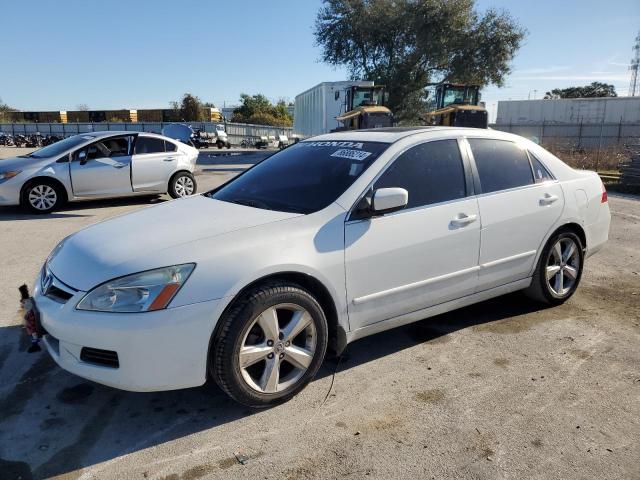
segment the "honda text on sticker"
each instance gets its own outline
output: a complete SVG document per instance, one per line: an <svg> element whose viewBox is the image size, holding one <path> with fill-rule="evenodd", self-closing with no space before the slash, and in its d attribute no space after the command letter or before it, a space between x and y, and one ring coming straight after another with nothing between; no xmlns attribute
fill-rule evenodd
<svg viewBox="0 0 640 480"><path fill-rule="evenodd" d="M266 406L292 398L315 376L328 350L337 354L355 339L518 290L546 304L559 305L573 295L579 284L586 259L604 246L609 233L610 216L605 189L596 173L574 170L538 145L515 135L488 130L430 127L380 129L322 135L284 149L213 191L156 205L85 228L63 240L48 257L36 281L34 297L48 351L63 369L100 383L131 391L158 391L198 386L211 377L235 400L251 406Z"/></svg>

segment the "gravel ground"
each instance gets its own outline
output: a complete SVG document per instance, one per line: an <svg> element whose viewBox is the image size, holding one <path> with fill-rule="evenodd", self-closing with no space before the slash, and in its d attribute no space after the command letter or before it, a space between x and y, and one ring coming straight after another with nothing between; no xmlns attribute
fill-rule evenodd
<svg viewBox="0 0 640 480"><path fill-rule="evenodd" d="M640 478L640 202L637 198L609 195L613 217L610 241L605 250L588 260L580 289L570 301L557 308L542 308L520 294L513 294L354 342L339 361L326 361L317 379L288 404L257 412L235 404L213 385L181 391L158 393L127 393L86 381L60 370L46 354L26 354L27 343L19 325L17 286L34 278L46 255L60 239L84 226L161 200L144 198L73 204L49 217L32 217L15 208L0 208L0 258L3 281L0 285L0 478L122 479L274 478L291 479L340 478ZM246 159L203 158L198 177L201 189L213 187L244 168ZM249 460L242 466L235 456L241 451Z"/></svg>

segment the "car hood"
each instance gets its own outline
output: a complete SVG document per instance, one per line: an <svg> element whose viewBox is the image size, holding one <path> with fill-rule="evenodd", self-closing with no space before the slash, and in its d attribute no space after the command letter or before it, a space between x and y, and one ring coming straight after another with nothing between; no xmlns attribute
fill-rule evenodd
<svg viewBox="0 0 640 480"><path fill-rule="evenodd" d="M225 202L198 195L192 197L171 201L114 218L88 227L68 237L54 251L49 260L49 266L53 274L63 282L76 289L86 291L110 279L150 269L182 263L199 262L198 255L206 255L206 250L197 249L197 253L190 249L190 244L240 230L296 217L301 214L264 210Z"/></svg>
<svg viewBox="0 0 640 480"><path fill-rule="evenodd" d="M15 170L20 170L36 168L40 168L45 166L52 162L52 158L41 158L19 157L12 157L0 161L0 171Z"/></svg>

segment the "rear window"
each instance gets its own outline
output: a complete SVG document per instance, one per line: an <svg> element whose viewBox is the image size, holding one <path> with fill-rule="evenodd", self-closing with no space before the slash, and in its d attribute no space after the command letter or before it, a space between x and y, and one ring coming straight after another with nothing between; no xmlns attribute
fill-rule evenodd
<svg viewBox="0 0 640 480"><path fill-rule="evenodd" d="M155 138L154 137L138 136L135 143L135 154L142 154L161 153L165 152L165 143L163 139Z"/></svg>
<svg viewBox="0 0 640 480"><path fill-rule="evenodd" d="M323 209L336 200L379 156L388 147L387 143L344 141L304 141L289 147L273 155L230 182L208 195L215 199L264 209L300 213L310 213Z"/></svg>

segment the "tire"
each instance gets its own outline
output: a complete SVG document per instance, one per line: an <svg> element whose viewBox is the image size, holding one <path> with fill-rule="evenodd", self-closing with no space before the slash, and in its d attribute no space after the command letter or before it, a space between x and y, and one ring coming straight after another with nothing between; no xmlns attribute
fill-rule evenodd
<svg viewBox="0 0 640 480"><path fill-rule="evenodd" d="M223 142L219 141L218 140L216 144L218 149L222 149L224 145Z"/></svg>
<svg viewBox="0 0 640 480"><path fill-rule="evenodd" d="M328 330L326 316L314 296L296 284L276 282L262 285L248 292L222 316L210 349L209 369L216 383L237 402L255 408L264 408L287 401L303 389L315 375L322 364L327 348ZM288 329L293 329L292 335L286 334ZM246 351L244 355L240 353L242 349ZM268 372L278 372L272 376Z"/></svg>
<svg viewBox="0 0 640 480"><path fill-rule="evenodd" d="M230 142L227 142L226 144L226 148L229 149L231 148L231 146Z"/></svg>
<svg viewBox="0 0 640 480"><path fill-rule="evenodd" d="M195 194L197 191L197 184L194 176L189 171L182 171L173 175L169 183L168 193L173 199L189 196Z"/></svg>
<svg viewBox="0 0 640 480"><path fill-rule="evenodd" d="M55 181L44 179L37 179L27 183L23 188L21 192L21 206L32 213L41 214L48 214L60 207L66 202L66 193L62 187Z"/></svg>
<svg viewBox="0 0 640 480"><path fill-rule="evenodd" d="M580 239L575 233L565 230L555 234L549 239L542 252L536 266L531 285L524 291L528 296L535 300L551 305L559 305L565 302L575 293L581 279L584 263L584 248Z"/></svg>

